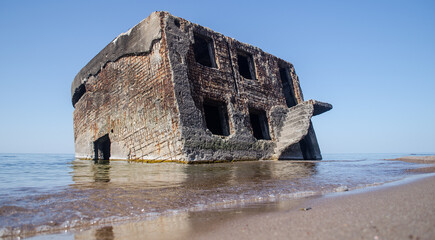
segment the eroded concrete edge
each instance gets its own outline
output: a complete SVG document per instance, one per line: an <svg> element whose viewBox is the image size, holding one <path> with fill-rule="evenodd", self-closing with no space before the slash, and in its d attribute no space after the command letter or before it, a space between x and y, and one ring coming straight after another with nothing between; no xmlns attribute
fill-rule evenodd
<svg viewBox="0 0 435 240"><path fill-rule="evenodd" d="M109 62L113 62L122 57L128 55L150 53L154 42L160 40L162 36L162 33L160 23L160 16L161 12L153 12L150 16L145 19L126 32L119 35L101 51L83 68L79 72L74 79L71 86L71 97L72 99L77 89L79 89L80 85L86 82L89 77L97 75L104 66Z"/></svg>

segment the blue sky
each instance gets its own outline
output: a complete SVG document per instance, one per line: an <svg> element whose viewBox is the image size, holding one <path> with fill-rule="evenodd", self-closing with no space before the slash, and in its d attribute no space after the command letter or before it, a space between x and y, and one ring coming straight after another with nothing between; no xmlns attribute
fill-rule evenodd
<svg viewBox="0 0 435 240"><path fill-rule="evenodd" d="M293 63L300 79L305 99L315 99L333 104L334 110L312 118L322 153L412 153L435 152L435 1L386 1L378 0L354 1L350 0L330 1L170 1L9 1L0 1L1 56L0 61L0 152L74 153L72 113L73 109L70 98L70 84L77 73L94 56L119 34L128 30L155 10L166 10L173 14L258 47L268 52Z"/></svg>

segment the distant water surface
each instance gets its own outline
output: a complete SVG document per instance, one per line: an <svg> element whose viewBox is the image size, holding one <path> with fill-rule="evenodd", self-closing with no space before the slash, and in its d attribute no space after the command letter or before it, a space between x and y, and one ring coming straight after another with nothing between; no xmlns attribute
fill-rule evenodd
<svg viewBox="0 0 435 240"><path fill-rule="evenodd" d="M91 161L74 159L74 155L48 154L0 154L0 236L26 236L39 233L72 230L113 223L151 219L160 216L204 211L214 209L245 206L251 204L265 203L367 187L401 179L413 173L406 171L423 165L396 161L381 160L400 157L408 154L324 154L324 160L318 162L302 161L263 161L191 165L171 163L148 164L122 161L95 163Z"/></svg>

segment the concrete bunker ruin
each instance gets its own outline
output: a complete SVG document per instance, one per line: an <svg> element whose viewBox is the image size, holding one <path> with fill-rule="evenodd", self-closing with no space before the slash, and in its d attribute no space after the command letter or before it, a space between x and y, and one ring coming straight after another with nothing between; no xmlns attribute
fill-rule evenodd
<svg viewBox="0 0 435 240"><path fill-rule="evenodd" d="M278 159L321 159L321 154L310 117L329 111L333 105L313 100L305 101L293 65L257 48L165 12L155 12L127 32L121 34L92 59L77 75L72 83L71 94L74 111L74 125L75 153L77 158L101 160L106 159L120 159L156 162L163 161L173 161L189 163L245 160Z"/></svg>

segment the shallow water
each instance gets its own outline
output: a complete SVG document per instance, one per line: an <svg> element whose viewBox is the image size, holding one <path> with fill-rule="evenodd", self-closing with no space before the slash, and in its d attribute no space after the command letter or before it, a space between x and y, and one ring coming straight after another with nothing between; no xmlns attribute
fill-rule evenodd
<svg viewBox="0 0 435 240"><path fill-rule="evenodd" d="M98 163L85 160L75 160L73 155L37 154L0 154L0 236L27 236L37 233L86 229L92 226L104 226L107 231L107 226L115 223L143 220L161 219L170 216L182 217L187 214L202 213L213 210L267 203L366 187L401 179L414 173L406 171L423 165L394 161L386 161L381 159L397 158L406 154L324 154L324 160L317 162L267 161L190 165L171 163L148 164L117 161Z"/></svg>

